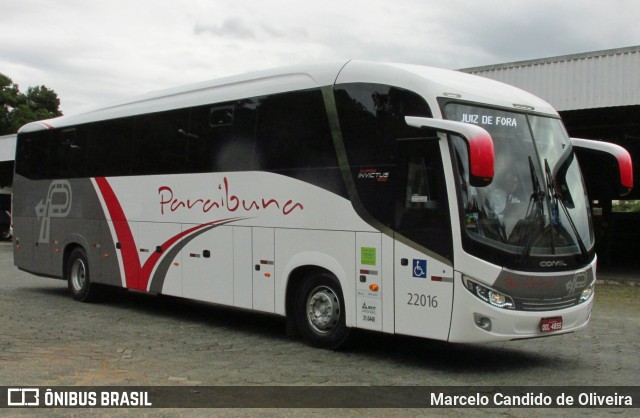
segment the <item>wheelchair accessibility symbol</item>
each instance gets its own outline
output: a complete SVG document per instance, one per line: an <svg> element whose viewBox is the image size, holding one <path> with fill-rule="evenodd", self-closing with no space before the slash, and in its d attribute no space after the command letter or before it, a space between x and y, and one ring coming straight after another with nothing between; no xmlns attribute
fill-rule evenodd
<svg viewBox="0 0 640 418"><path fill-rule="evenodd" d="M427 261L425 260L417 259L413 259L413 277L416 278L426 278L427 276Z"/></svg>

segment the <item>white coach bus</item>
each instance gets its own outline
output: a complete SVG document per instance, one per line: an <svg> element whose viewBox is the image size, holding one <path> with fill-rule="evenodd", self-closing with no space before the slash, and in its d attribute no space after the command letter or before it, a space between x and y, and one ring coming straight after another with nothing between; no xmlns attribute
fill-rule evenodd
<svg viewBox="0 0 640 418"><path fill-rule="evenodd" d="M16 266L33 274L65 279L75 300L90 301L109 285L287 316L287 331L300 332L311 345L329 348L340 347L353 327L455 342L485 342L537 337L576 331L587 326L592 308L596 260L589 204L575 152L579 148L610 155L616 183L624 193L633 187L630 156L622 148L600 142L570 139L551 105L516 88L462 73L418 66L351 61L266 71L154 93L78 115L27 124L18 133L14 187L14 254Z"/></svg>

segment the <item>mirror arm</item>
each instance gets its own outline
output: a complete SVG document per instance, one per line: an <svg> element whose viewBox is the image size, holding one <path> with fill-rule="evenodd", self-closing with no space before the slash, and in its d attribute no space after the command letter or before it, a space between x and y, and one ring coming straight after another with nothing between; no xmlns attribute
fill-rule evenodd
<svg viewBox="0 0 640 418"><path fill-rule="evenodd" d="M610 155L616 159L619 173L619 195L624 196L630 193L633 188L633 166L631 157L628 151L624 148L618 145L612 143L587 139L571 138L572 145L576 148L584 149Z"/></svg>
<svg viewBox="0 0 640 418"><path fill-rule="evenodd" d="M462 137L468 147L469 161L470 181L473 186L485 186L491 183L494 176L495 158L493 140L490 134L484 129L476 125L448 120L408 116L404 118L408 125L420 128L430 128L440 132L456 135Z"/></svg>

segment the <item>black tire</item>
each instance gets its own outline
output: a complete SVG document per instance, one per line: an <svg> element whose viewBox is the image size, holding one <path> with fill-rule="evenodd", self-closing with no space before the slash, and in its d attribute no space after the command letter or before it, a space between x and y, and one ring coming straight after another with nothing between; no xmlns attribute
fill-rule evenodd
<svg viewBox="0 0 640 418"><path fill-rule="evenodd" d="M298 291L295 302L295 318L297 326L305 341L316 347L328 349L337 349L346 342L350 334L350 330L345 323L344 297L337 279L331 274L324 272L314 272L305 277Z"/></svg>
<svg viewBox="0 0 640 418"><path fill-rule="evenodd" d="M67 261L66 270L66 277L68 284L69 291L74 299L81 302L92 302L98 299L99 286L91 282L90 277L90 272L88 260L85 251L81 248L75 248L70 254Z"/></svg>

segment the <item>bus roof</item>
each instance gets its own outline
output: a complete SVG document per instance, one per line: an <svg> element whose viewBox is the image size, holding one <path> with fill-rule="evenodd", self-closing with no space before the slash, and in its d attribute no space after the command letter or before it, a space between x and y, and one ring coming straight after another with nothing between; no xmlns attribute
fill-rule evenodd
<svg viewBox="0 0 640 418"><path fill-rule="evenodd" d="M504 107L523 106L534 109L538 112L558 115L551 105L531 94L517 88L492 80L455 71L415 65L368 62L364 61L335 62L284 67L217 79L154 92L112 103L83 113L27 124L20 129L19 133L74 125L167 110L229 101L289 91L309 89L336 84L360 82L386 84L415 91L428 99L438 97L455 97L463 100ZM439 115L436 102L429 102L434 109L434 116Z"/></svg>

